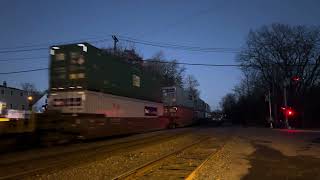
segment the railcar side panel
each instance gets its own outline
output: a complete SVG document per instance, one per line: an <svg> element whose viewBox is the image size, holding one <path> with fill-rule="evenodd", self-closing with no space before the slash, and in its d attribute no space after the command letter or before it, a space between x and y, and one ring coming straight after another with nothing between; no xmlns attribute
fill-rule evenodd
<svg viewBox="0 0 320 180"><path fill-rule="evenodd" d="M159 103L135 99L96 92L88 91L74 91L70 92L60 92L49 97L49 107L52 110L59 110L63 113L60 117L56 118L58 122L59 130L76 134L77 136L85 138L90 138L124 134L134 133L159 129L163 129L167 127L169 122L167 118L163 117L163 105Z"/></svg>

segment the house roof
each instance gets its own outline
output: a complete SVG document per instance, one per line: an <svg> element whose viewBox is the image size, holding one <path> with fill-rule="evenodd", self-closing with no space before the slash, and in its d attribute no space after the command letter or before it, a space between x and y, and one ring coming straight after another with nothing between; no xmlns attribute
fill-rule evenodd
<svg viewBox="0 0 320 180"><path fill-rule="evenodd" d="M24 90L12 87L11 87L0 85L0 88L5 88L15 90L22 91L26 92Z"/></svg>

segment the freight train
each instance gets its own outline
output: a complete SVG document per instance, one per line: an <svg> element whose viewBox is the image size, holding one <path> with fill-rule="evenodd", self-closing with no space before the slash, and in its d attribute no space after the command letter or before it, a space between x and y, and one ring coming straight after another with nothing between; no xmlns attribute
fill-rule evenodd
<svg viewBox="0 0 320 180"><path fill-rule="evenodd" d="M44 132L52 131L70 134L79 138L85 139L141 132L161 129L187 126L195 123L200 119L206 118L210 111L210 107L204 101L199 98L192 97L188 91L180 87L162 87L158 79L151 73L147 70L142 59L126 54L119 55L99 49L87 43L79 43L66 45L52 46L50 49L50 60L48 107L48 112L37 115L37 128Z"/></svg>

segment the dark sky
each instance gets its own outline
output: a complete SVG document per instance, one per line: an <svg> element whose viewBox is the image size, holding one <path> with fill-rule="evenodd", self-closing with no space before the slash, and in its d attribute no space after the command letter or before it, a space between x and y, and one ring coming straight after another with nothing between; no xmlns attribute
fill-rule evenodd
<svg viewBox="0 0 320 180"><path fill-rule="evenodd" d="M268 25L272 23L282 23L296 25L320 25L320 0L314 0L228 0L199 0L195 1L187 0L164 0L160 1L150 0L118 0L110 1L102 0L98 1L92 0L88 1L80 0L69 1L59 0L50 1L38 0L19 1L15 0L0 0L0 28L0 51L20 46L42 44L36 47L46 47L57 42L72 41L72 40L94 38L99 39L110 38L109 34L117 34L143 40L191 46L226 48L241 48L250 29L256 29L263 25ZM216 107L222 96L231 91L234 86L239 82L241 73L236 67L205 67L187 66L187 73L192 74L199 80L200 84L201 97L214 107ZM144 58L148 58L160 50L164 52L167 59L177 59L182 62L192 63L235 64L235 53L209 53L177 50L134 44ZM5 72L46 67L48 66L48 50L38 50L38 51L7 53L0 53L0 72ZM48 71L42 71L22 74L6 75L0 75L0 80L6 80L9 86L18 87L21 82L34 82L39 89L46 89L48 85ZM105 41L94 44L99 47L110 46L112 41ZM3 61L1 60L16 59L15 61Z"/></svg>

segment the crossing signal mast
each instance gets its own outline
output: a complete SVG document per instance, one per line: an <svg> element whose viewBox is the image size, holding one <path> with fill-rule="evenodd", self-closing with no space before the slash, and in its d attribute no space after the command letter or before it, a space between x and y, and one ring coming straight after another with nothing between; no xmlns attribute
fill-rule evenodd
<svg viewBox="0 0 320 180"><path fill-rule="evenodd" d="M284 107L282 107L283 112L284 112L286 127L289 128L288 118L294 116L295 112L291 107L288 107L287 102L287 89L286 89L290 82L290 80L289 78L285 80L284 83L283 88L284 86ZM299 76L293 76L291 79L294 83L297 83L302 80L301 79Z"/></svg>

